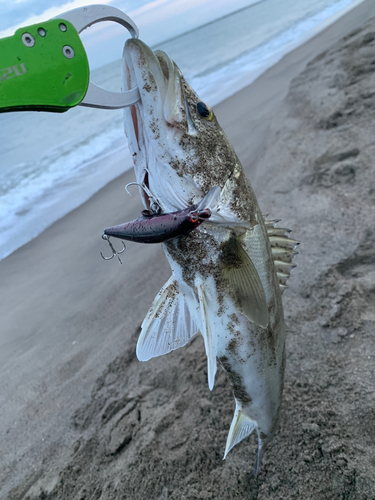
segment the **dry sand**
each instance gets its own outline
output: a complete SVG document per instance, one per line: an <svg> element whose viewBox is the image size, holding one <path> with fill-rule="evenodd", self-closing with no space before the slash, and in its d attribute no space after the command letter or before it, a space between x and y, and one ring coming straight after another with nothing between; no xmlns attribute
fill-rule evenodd
<svg viewBox="0 0 375 500"><path fill-rule="evenodd" d="M0 486L2 499L21 500L228 499L356 499L375 499L375 391L374 387L375 255L375 20L366 21L375 15L375 3L368 0L305 45L294 51L252 85L217 107L216 114L239 154L255 188L262 209L283 222L303 244L284 304L289 331L285 391L280 430L268 449L259 478L251 476L255 447L253 437L240 444L222 461L225 443L234 408L230 387L223 372L218 373L213 393L208 390L203 340L196 336L190 345L167 356L141 364L134 356L140 323L158 290L171 274L160 246L129 244L122 265L102 261L98 251L109 252L100 238L102 228L137 216L141 207L138 197L126 197L122 187L134 177L129 172L105 187L86 203L0 263L1 322L0 357Z"/></svg>

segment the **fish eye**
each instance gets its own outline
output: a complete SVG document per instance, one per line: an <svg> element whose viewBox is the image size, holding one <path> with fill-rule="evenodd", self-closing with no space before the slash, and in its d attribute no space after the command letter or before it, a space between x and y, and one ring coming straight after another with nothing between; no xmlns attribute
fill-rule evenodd
<svg viewBox="0 0 375 500"><path fill-rule="evenodd" d="M209 121L210 121L213 119L214 115L212 110L208 107L206 103L202 102L198 102L197 105L197 111L200 116Z"/></svg>
<svg viewBox="0 0 375 500"><path fill-rule="evenodd" d="M197 223L199 219L198 214L196 212L192 212L191 214L190 212L189 218L190 222L195 223Z"/></svg>

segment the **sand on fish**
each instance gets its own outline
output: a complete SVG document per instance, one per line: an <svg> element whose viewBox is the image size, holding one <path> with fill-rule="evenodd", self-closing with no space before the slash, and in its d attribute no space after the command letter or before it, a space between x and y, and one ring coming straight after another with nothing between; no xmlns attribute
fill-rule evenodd
<svg viewBox="0 0 375 500"><path fill-rule="evenodd" d="M137 217L141 206L138 198L125 197L123 186L135 177L129 172L112 182L76 210L57 222L39 236L0 263L1 323L0 350L0 498L12 500L238 499L369 500L375 498L375 334L375 18L375 2L367 0L320 34L290 54L249 87L219 105L215 111L235 147L252 182L262 210L274 218L283 218L279 226L289 227L301 245L290 287L284 298L288 334L286 377L280 429L269 447L258 479L251 476L256 445L253 437L242 442L222 461L226 438L234 410L233 396L223 371L218 371L214 391L208 391L206 359L201 337L197 335L188 346L162 358L140 364L134 353L140 325L155 295L171 273L160 246L129 244L121 267L116 261L102 262L98 251L109 252L100 238L102 228Z"/></svg>

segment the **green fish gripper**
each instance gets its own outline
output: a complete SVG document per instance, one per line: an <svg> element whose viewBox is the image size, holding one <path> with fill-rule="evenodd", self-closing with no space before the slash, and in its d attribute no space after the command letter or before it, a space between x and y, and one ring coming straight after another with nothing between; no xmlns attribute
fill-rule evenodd
<svg viewBox="0 0 375 500"><path fill-rule="evenodd" d="M53 19L42 23L20 28L14 35L0 40L0 112L13 111L43 111L64 112L80 103L85 96L89 83L89 65L86 53L77 31L71 23L63 19Z"/></svg>

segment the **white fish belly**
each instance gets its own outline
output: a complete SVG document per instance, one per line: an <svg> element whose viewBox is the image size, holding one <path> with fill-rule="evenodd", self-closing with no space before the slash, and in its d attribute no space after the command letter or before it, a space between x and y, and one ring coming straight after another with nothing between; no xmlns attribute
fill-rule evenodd
<svg viewBox="0 0 375 500"><path fill-rule="evenodd" d="M284 360L285 356L284 349L278 350L277 343L272 340L276 336L285 336L285 330L277 333L271 332L269 328L265 329L250 323L250 321L245 317L234 310L232 314L226 314L222 321L227 325L218 335L218 342L217 357L221 365L228 375L237 404L250 419L256 422L259 432L267 436L271 437L276 429L277 425L283 385Z"/></svg>

